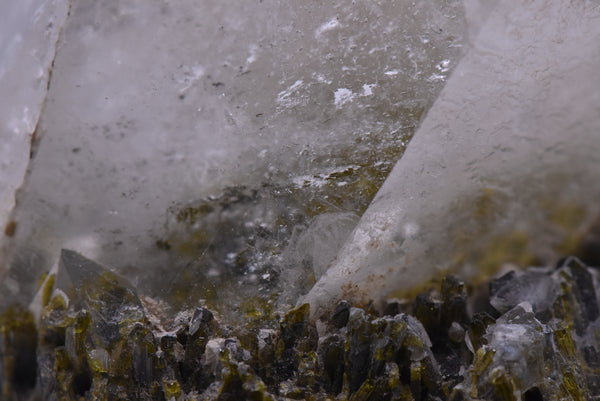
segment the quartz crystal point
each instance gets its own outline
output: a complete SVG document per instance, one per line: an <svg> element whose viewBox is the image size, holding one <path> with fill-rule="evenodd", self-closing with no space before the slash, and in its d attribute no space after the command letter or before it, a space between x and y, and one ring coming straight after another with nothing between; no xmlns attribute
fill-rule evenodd
<svg viewBox="0 0 600 401"><path fill-rule="evenodd" d="M38 355L38 362L40 374L40 390L44 399L78 399L84 395L88 397L123 392L138 400L141 390L152 383L157 363L155 340L143 307L134 289L128 282L97 263L73 251L63 249L60 255L59 270L56 276L56 288L44 302L40 323L41 340ZM42 287L52 286L46 282Z"/></svg>
<svg viewBox="0 0 600 401"><path fill-rule="evenodd" d="M115 341L127 334L137 322L144 321L145 317L143 308L134 288L122 278L117 276L109 270L73 251L62 249L61 254L59 268L65 270L71 281L76 294L76 299L90 314L93 326L93 332L102 343L108 347Z"/></svg>
<svg viewBox="0 0 600 401"><path fill-rule="evenodd" d="M504 300L499 310L510 309L494 320L488 320L483 331L475 329L475 318L471 323L469 337L474 355L471 366L465 371L464 379L454 390L453 400L462 399L594 399L600 391L599 370L598 315L598 287L597 270L586 266L576 258L567 258L554 269L527 268L521 276L510 273L491 282L490 287L492 304L500 295ZM536 281L525 279L526 285L521 287L522 291L507 292L508 287L518 287L519 277L531 277L538 276ZM540 303L539 299L545 293L547 301Z"/></svg>
<svg viewBox="0 0 600 401"><path fill-rule="evenodd" d="M540 1L523 2L509 0L498 3L482 27L412 140L404 156L400 159L327 272L301 302L310 302L314 313L330 309L340 297L361 303L418 286L442 271L455 271L465 276L488 274L505 262L527 265L535 261L550 263L562 254L576 251L579 239L598 215L600 188L597 178L600 171L600 10L596 1Z"/></svg>

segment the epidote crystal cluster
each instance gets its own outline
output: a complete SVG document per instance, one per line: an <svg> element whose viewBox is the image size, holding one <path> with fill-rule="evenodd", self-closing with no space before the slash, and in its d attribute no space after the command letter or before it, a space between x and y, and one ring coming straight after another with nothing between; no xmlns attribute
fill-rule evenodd
<svg viewBox="0 0 600 401"><path fill-rule="evenodd" d="M174 313L159 301L138 294L131 285L102 266L72 251L63 250L58 271L45 277L39 289L39 309L12 307L1 316L0 369L2 399L21 400L31 396L46 400L224 400L237 399L270 400L308 399L313 400L507 400L594 399L600 395L598 340L599 333L598 272L572 257L561 261L556 268L529 268L523 271L511 271L491 281L486 291L472 287L452 275L412 300L390 299L379 308L372 304L358 308L342 300L331 313L312 320L308 304L286 311L277 311L257 302L238 325L224 324L218 315L201 305Z"/></svg>

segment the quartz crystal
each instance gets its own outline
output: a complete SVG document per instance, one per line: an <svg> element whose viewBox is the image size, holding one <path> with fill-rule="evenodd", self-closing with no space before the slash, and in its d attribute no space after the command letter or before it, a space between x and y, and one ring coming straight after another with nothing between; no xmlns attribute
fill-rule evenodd
<svg viewBox="0 0 600 401"><path fill-rule="evenodd" d="M579 252L585 234L598 220L600 188L597 177L600 172L600 47L600 9L595 1L524 2L507 0L501 2L492 10L410 144L328 271L301 302L310 302L318 310L331 308L339 298L346 298L363 303L397 292L410 290L438 274L453 270L465 277L486 276L506 262L523 266L542 261L547 265L566 253Z"/></svg>
<svg viewBox="0 0 600 401"><path fill-rule="evenodd" d="M0 196L0 227L9 234L15 230L14 225L10 225L9 214L15 204L15 192L22 183L29 160L32 144L35 145L37 136L37 126L47 92L59 34L67 14L68 4L67 0L24 0L15 2L7 1L0 5Z"/></svg>
<svg viewBox="0 0 600 401"><path fill-rule="evenodd" d="M0 242L0 400L139 400L482 400L598 399L600 395L599 274L588 261L599 263L600 81L600 8L597 1L491 0L321 2L149 0L29 0L5 6L0 15L0 222L5 230Z"/></svg>
<svg viewBox="0 0 600 401"><path fill-rule="evenodd" d="M481 346L475 350L473 363L465 376L465 380L454 391L462 391L465 399L526 399L536 396L540 399L593 399L600 390L598 379L598 297L597 293L598 281L596 270L585 266L577 258L568 258L560 263L556 269L549 269L544 273L529 268L524 274L537 274L546 279L539 281L539 288L533 283L529 289L514 292L514 301L519 303L487 326ZM492 299L509 286L514 286L520 280L513 275L495 280L490 284ZM547 294L550 301L535 310L529 302L531 289L535 294L548 291L546 280L552 281L554 290Z"/></svg>
<svg viewBox="0 0 600 401"><path fill-rule="evenodd" d="M266 296L285 291L285 299L292 303L322 275L359 214L364 211L440 91L460 55L467 33L462 1L433 2L282 2L271 0L237 3L229 1L158 1L126 0L114 2L71 1L70 13L62 29L52 69L51 82L37 130L39 142L10 219L17 225L14 235L3 240L1 304L13 301L29 302L38 277L58 260L61 247L72 249L112 267L140 289L162 297L175 306L202 300L229 312L244 299L259 292ZM291 237L300 241L287 249Z"/></svg>

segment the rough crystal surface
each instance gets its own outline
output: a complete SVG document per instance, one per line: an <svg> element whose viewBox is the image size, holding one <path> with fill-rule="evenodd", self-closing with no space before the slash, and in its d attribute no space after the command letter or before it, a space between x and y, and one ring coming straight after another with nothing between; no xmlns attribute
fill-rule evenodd
<svg viewBox="0 0 600 401"><path fill-rule="evenodd" d="M0 265L0 388L2 399L303 399L400 400L477 399L592 399L600 396L598 273L573 257L552 268L531 268L495 279L485 302L457 277L446 277L438 289L419 294L415 299L369 303L420 283L433 272L488 273L506 262L525 265L582 249L598 211L598 69L598 8L595 1L567 2L467 1L464 11L461 2L281 2L269 0L232 6L229 1L192 2L121 0L108 2L74 1L54 59L64 2L45 2L32 23L34 36L44 33L43 45L21 53L4 35L0 71L0 95L15 92L9 105L1 104L4 118L1 184L0 223L25 166L19 155L26 150L33 159L11 220L5 227ZM424 117L421 130L354 232L355 219L363 213ZM468 35L469 51L426 118L427 113L457 61ZM317 286L296 309L277 308L277 301L292 302L318 280ZM9 66L15 56L29 60L22 70ZM34 146L29 153L27 134L35 133ZM47 270L38 290L34 283ZM12 80L15 74L35 81ZM46 85L51 58L52 80Z"/></svg>
<svg viewBox="0 0 600 401"><path fill-rule="evenodd" d="M548 265L563 254L580 251L581 239L600 214L597 200L600 193L596 178L600 169L600 112L599 93L600 52L598 47L600 10L594 1L523 2L507 0L498 2L492 10L410 144L342 249L337 260L302 302L310 302L316 312L332 308L340 297L364 302L422 284L438 272L454 271L466 276L488 275L504 263L527 265L540 261Z"/></svg>
<svg viewBox="0 0 600 401"><path fill-rule="evenodd" d="M0 208L0 227L7 235L16 230L10 227L10 212L15 204L15 192L21 186L30 158L30 154L37 143L37 126L47 92L59 34L68 13L68 0L25 0L16 2L5 2L1 5L0 20Z"/></svg>
<svg viewBox="0 0 600 401"><path fill-rule="evenodd" d="M289 3L272 0L235 3L228 1L158 1L122 0L111 2L73 1L58 47L45 107L37 130L40 140L12 217L19 225L14 238L4 239L2 294L13 299L29 297L34 289L31 278L50 268L63 246L115 267L137 287L150 288L173 304L213 299L216 292L224 303L246 296L255 286L268 293L280 272L293 267L280 258L293 232L309 226L313 217L326 213L362 214L444 84L462 50L467 35L462 2L393 2L297 1ZM292 293L305 292L315 281L301 269L306 282L283 286ZM317 278L330 257L316 259ZM329 244L334 249L340 239Z"/></svg>
<svg viewBox="0 0 600 401"><path fill-rule="evenodd" d="M547 310L536 312L528 300L528 290L513 294L516 305L504 313L494 310L487 299L474 296L470 287L453 275L408 303L416 313L386 313L374 308L361 309L341 300L330 319L311 321L308 303L295 309L274 311L257 322L249 318L232 327L211 310L199 306L171 315L168 306L143 295L139 299L126 282L112 274L107 282L106 268L73 252L63 251L58 275L79 265L85 273L73 278L80 301L66 302L60 279L48 285L51 296L42 301L40 320L24 309L11 309L0 315L0 389L5 400L16 400L35 396L50 400L109 400L117 394L124 399L153 400L297 399L332 400L469 400L596 399L600 394L597 377L600 372L597 317L592 311L599 306L596 289L600 283L595 270L570 257L553 268L546 268L544 275L555 284L556 294ZM490 283L492 287L509 282L505 276ZM540 268L529 268L524 273L540 274ZM483 312L470 314L468 310L488 310L493 316ZM449 317L438 311L454 311Z"/></svg>
<svg viewBox="0 0 600 401"><path fill-rule="evenodd" d="M491 283L490 290L491 298L490 302L497 311L504 313L511 309L521 302L526 301L531 305L535 313L542 313L550 308L554 300L557 290L555 281L551 279L546 272L526 271L512 271L497 279Z"/></svg>

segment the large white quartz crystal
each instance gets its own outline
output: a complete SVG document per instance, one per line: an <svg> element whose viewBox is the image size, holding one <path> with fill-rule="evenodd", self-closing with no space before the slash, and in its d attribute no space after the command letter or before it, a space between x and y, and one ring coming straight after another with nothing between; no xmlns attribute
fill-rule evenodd
<svg viewBox="0 0 600 401"><path fill-rule="evenodd" d="M56 45L61 28L67 15L68 7L67 0L22 0L18 1L6 1L0 4L0 226L3 230L7 226L10 212L15 204L15 191L22 183L30 156L30 144L35 141L35 132L47 91L49 77L54 59ZM7 232L14 230L9 226Z"/></svg>
<svg viewBox="0 0 600 401"><path fill-rule="evenodd" d="M316 314L342 297L361 303L417 286L439 273L455 270L467 276L498 268L501 261L524 263L536 261L552 264L559 253L568 252L598 215L600 208L600 44L600 4L596 1L533 1L503 0L493 9L456 69L407 149L331 266L303 301L310 301Z"/></svg>
<svg viewBox="0 0 600 401"><path fill-rule="evenodd" d="M173 283L201 281L194 272L204 269L210 277L224 273L210 267L240 260L235 228L226 244L199 234L216 229L193 221L190 238L177 246L168 242L169 210L179 210L203 198L216 211L209 220L219 226L226 218L237 221L239 230L270 228L278 221L268 213L294 217L297 208L282 203L278 197L258 213L230 209L231 203L252 205L256 191L290 194L314 191L316 205L310 218L330 206L335 213L354 213L352 195L343 202L334 202L326 195L361 194L346 190L350 186L374 186L365 170L392 167L418 123L434 101L462 51L467 32L462 1L284 1L272 0L235 1L75 0L62 31L45 106L36 131L41 140L11 217L17 223L16 236L4 240L0 271L4 295L12 301L31 295L40 274L56 261L61 248L73 249L103 264L115 267L135 284L169 292ZM204 249L223 247L223 261L205 257ZM330 257L309 249L319 271ZM254 276L255 265L238 274L241 278ZM278 235L267 236L277 247ZM290 238L293 227L281 235ZM375 191L366 191L369 201Z"/></svg>

